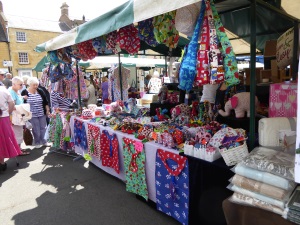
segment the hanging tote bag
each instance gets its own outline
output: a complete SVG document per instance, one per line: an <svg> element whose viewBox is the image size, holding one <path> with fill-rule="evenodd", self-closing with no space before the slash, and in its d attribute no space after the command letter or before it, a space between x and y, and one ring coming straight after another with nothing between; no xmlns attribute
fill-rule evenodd
<svg viewBox="0 0 300 225"><path fill-rule="evenodd" d="M189 176L188 161L186 157L166 151L158 149L156 155L155 179L156 189L156 197L157 209L162 212L163 212L179 221L180 223L188 225L189 207Z"/></svg>
<svg viewBox="0 0 300 225"><path fill-rule="evenodd" d="M197 54L197 73L194 84L197 86L199 86L210 83L210 76L209 55L209 51L210 47L209 36L210 32L208 23L207 10L205 13L201 34L201 38L200 43L199 50Z"/></svg>
<svg viewBox="0 0 300 225"><path fill-rule="evenodd" d="M197 58L198 44L198 40L200 31L204 16L205 12L205 5L204 1L202 1L200 13L198 18L192 38L185 50L186 51L181 64L179 74L179 85L178 87L183 90L190 91L192 88L194 81L196 73Z"/></svg>
<svg viewBox="0 0 300 225"><path fill-rule="evenodd" d="M224 28L217 11L213 1L210 1L210 4L214 20L214 23L216 28L216 32L220 42L222 46L222 52L224 56L225 81L228 86L237 84L240 82L238 72L237 61L230 42L225 32L225 28Z"/></svg>

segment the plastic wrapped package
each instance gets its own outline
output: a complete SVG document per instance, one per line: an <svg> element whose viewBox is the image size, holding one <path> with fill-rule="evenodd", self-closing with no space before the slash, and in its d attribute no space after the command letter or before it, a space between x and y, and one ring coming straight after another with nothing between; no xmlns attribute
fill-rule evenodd
<svg viewBox="0 0 300 225"><path fill-rule="evenodd" d="M294 180L294 167L295 155L291 155L291 154L263 147L257 147L253 150L252 150L250 154L243 159L242 163L246 166L262 171L271 173L278 176L283 177L289 180Z"/></svg>
<svg viewBox="0 0 300 225"><path fill-rule="evenodd" d="M237 193L241 194L257 199L265 202L280 208L283 209L285 208L285 203L287 202L282 201L260 194L251 191L231 184L227 186L227 188Z"/></svg>
<svg viewBox="0 0 300 225"><path fill-rule="evenodd" d="M295 186L295 182L289 180L283 177L278 176L270 173L257 170L246 166L241 163L239 163L232 169L235 173L248 178L268 184L281 188L285 190L290 190L294 188Z"/></svg>
<svg viewBox="0 0 300 225"><path fill-rule="evenodd" d="M235 192L231 197L229 200L235 203L247 205L260 208L265 210L273 212L277 214L282 215L283 214L283 210L281 208L277 207L265 202L248 196L241 194Z"/></svg>
<svg viewBox="0 0 300 225"><path fill-rule="evenodd" d="M230 179L231 183L242 188L258 193L264 195L269 196L269 197L283 201L287 201L292 193L293 189L289 190L289 191L258 181L241 176L237 174Z"/></svg>

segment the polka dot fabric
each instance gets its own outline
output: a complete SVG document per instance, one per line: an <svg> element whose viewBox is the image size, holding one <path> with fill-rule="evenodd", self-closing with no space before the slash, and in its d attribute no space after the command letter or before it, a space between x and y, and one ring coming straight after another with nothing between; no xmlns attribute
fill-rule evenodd
<svg viewBox="0 0 300 225"><path fill-rule="evenodd" d="M82 60L85 61L94 59L98 54L95 50L92 43L92 40L87 40L89 41L82 42L77 44L78 49L79 53L83 56Z"/></svg>
<svg viewBox="0 0 300 225"><path fill-rule="evenodd" d="M135 25L129 25L127 26L122 28L118 31L116 40L119 44L120 48L125 50L130 54L137 54L140 48L140 40L138 36L138 30L133 26Z"/></svg>

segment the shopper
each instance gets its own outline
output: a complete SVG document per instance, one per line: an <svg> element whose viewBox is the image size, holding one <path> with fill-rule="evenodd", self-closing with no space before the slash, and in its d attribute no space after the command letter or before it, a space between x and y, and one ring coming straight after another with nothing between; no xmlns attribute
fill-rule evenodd
<svg viewBox="0 0 300 225"><path fill-rule="evenodd" d="M102 95L102 102L105 104L110 104L111 102L108 97L109 97L108 88L109 88L108 79L107 77L102 77L101 89Z"/></svg>
<svg viewBox="0 0 300 225"><path fill-rule="evenodd" d="M27 82L30 77L31 76L25 75L23 76L22 77L23 81L23 85L21 90L21 94L22 96L22 92L27 89L28 85L27 86Z"/></svg>
<svg viewBox="0 0 300 225"><path fill-rule="evenodd" d="M30 105L30 107L32 114L32 118L30 121L32 125L32 130L34 138L34 143L36 148L39 148L43 146L47 146L46 140L44 138L45 133L47 124L46 119L50 112L49 104L46 97L44 93L41 89L38 88L39 84L39 82L37 78L36 77L32 77L27 80L28 88L24 91L22 92L23 94L28 96L27 101Z"/></svg>
<svg viewBox="0 0 300 225"><path fill-rule="evenodd" d="M27 96L21 96L20 91L23 85L23 81L22 78L21 78L17 76L17 77L12 78L12 86L8 89L14 101L15 105L20 105L24 103L24 99L27 99ZM18 144L20 148L23 141L23 125L13 124L12 126ZM21 149L22 153L21 155L26 155L30 154L30 153L26 151Z"/></svg>
<svg viewBox="0 0 300 225"><path fill-rule="evenodd" d="M86 106L88 106L90 104L97 104L96 90L94 86L90 81L91 80L85 79L85 83L88 91L88 95L86 101Z"/></svg>
<svg viewBox="0 0 300 225"><path fill-rule="evenodd" d="M0 86L4 86L3 81L5 77L5 72L4 71L0 71Z"/></svg>
<svg viewBox="0 0 300 225"><path fill-rule="evenodd" d="M7 90L5 86L1 86L0 89L0 171L5 171L7 167L7 165L4 161L5 158L12 158L17 156L21 154L21 151L19 146L16 140L11 124L9 115L13 110L15 105L13 100L8 90Z"/></svg>
<svg viewBox="0 0 300 225"><path fill-rule="evenodd" d="M12 86L12 74L10 73L6 73L5 76L5 80L4 78L3 83L7 89Z"/></svg>

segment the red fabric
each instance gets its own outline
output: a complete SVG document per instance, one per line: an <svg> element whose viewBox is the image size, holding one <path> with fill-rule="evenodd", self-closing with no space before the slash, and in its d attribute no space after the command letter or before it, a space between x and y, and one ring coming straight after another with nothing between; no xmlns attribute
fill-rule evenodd
<svg viewBox="0 0 300 225"><path fill-rule="evenodd" d="M88 133L87 137L88 143L88 153L93 156L100 160L101 158L101 150L100 145L101 147L100 132L100 128L94 125L90 124L88 124ZM93 140L94 142L94 150L95 151L91 152L91 147Z"/></svg>
<svg viewBox="0 0 300 225"><path fill-rule="evenodd" d="M114 31L112 32L107 35L106 42L106 48L113 51L113 53L117 54L118 53L118 49L116 43L117 43L116 38L117 40L117 31Z"/></svg>
<svg viewBox="0 0 300 225"><path fill-rule="evenodd" d="M174 176L179 176L179 175L185 166L187 159L187 158L176 154L161 150L160 150L158 151L157 152L158 156L160 157L162 161L165 166L165 167L169 173L170 174ZM170 168L168 164L167 165L167 160L168 160L170 159L176 162L178 165L177 169L174 170Z"/></svg>
<svg viewBox="0 0 300 225"><path fill-rule="evenodd" d="M117 136L114 134L110 135L107 130L104 130L101 135L101 155L102 165L105 166L113 168L118 174L120 173L119 162L119 155L118 148L119 150ZM110 147L112 147L112 155L110 155ZM110 136L112 139L111 141L109 138Z"/></svg>
<svg viewBox="0 0 300 225"><path fill-rule="evenodd" d="M138 36L138 29L133 26L135 25L132 24L122 28L118 31L116 40L119 44L121 49L127 50L126 51L130 54L137 54L140 48L140 40Z"/></svg>
<svg viewBox="0 0 300 225"><path fill-rule="evenodd" d="M201 38L200 45L197 58L198 62L197 67L197 74L195 80L195 86L199 86L210 83L209 58L210 42L209 30L208 19L205 15L204 20L201 34Z"/></svg>
<svg viewBox="0 0 300 225"><path fill-rule="evenodd" d="M78 49L79 53L83 56L82 60L86 61L87 60L91 60L95 58L98 54L95 50L92 44L92 40L88 40L77 44Z"/></svg>
<svg viewBox="0 0 300 225"><path fill-rule="evenodd" d="M12 158L17 156L21 154L21 151L19 146L16 140L14 132L12 128L11 122L9 117L0 117L0 159L7 158Z"/></svg>

